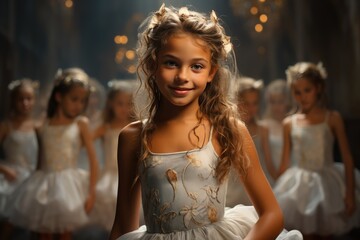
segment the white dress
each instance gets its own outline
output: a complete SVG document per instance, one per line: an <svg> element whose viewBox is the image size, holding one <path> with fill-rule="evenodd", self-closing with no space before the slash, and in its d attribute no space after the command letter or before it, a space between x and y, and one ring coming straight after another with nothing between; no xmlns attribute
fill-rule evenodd
<svg viewBox="0 0 360 240"><path fill-rule="evenodd" d="M14 193L11 199L11 203L7 207L10 221L14 224L36 232L51 233L61 233L65 231L71 231L82 226L88 222L88 218L84 208L89 186L89 180L88 173L76 167L81 143L81 139L78 125L75 120L72 124L57 126L51 126L46 123L40 131L41 147L41 164L40 169L34 172Z"/></svg>
<svg viewBox="0 0 360 240"><path fill-rule="evenodd" d="M1 164L15 170L17 175L16 180L12 181L7 180L4 175L0 175L0 214L2 218L6 218L5 212L6 206L8 200L11 195L20 184L35 170L37 161L38 151L38 143L36 135L35 130L27 131L23 131L17 130L12 128L11 123L8 123L9 127L9 132L4 139L2 147L3 147L5 158L0 164Z"/></svg>
<svg viewBox="0 0 360 240"><path fill-rule="evenodd" d="M110 231L115 218L116 206L118 187L118 176L117 159L118 137L120 132L122 128L114 129L108 127L105 132L104 137L103 145L105 157L104 167L101 176L98 181L96 187L96 201L93 209L91 213L91 219L92 223L98 224L104 227Z"/></svg>
<svg viewBox="0 0 360 240"><path fill-rule="evenodd" d="M279 169L281 161L282 156L283 142L283 127L281 122L276 121L272 119L266 119L262 121L264 125L268 128L269 134L269 143L271 152L271 156L275 169Z"/></svg>
<svg viewBox="0 0 360 240"><path fill-rule="evenodd" d="M168 153L153 153L144 161L139 170L142 193L142 201L146 226L142 226L137 230L123 235L118 239L123 240L145 239L170 240L176 239L219 240L224 239L228 240L243 239L258 219L258 216L253 206L238 205L233 208L225 208L225 199L227 188L227 182L219 184L215 176L215 169L218 161L218 157L210 140L203 148L180 152ZM299 231L284 232L277 239L303 239Z"/></svg>
<svg viewBox="0 0 360 240"><path fill-rule="evenodd" d="M333 152L334 138L327 122L327 116L323 123L305 126L298 126L295 114L292 119L291 133L292 149L292 155L295 165L284 172L275 185L274 192L283 211L285 219L285 227L289 229L295 228L299 230L304 234L313 234L326 235L341 234L356 226L359 226L360 220L360 183L359 172L355 170L356 184L356 203L357 209L351 218L347 218L344 213L345 179L343 163L335 163L333 159Z"/></svg>

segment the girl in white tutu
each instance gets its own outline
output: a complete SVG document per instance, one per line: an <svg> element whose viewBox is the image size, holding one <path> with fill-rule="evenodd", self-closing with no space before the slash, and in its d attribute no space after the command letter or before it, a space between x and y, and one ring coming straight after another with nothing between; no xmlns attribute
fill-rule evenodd
<svg viewBox="0 0 360 240"><path fill-rule="evenodd" d="M236 103L241 114L241 118L244 122L250 134L255 145L259 160L266 177L270 184L272 183L272 177L269 170L271 166L270 152L268 138L268 129L259 124L258 118L260 110L260 106L263 84L263 80L258 80L248 77L241 77L237 79L237 85L235 93L236 99ZM238 174L233 168L230 172L228 183L228 189L226 199L226 206L232 207L238 204L252 205L252 203L243 187L241 187L240 179L238 178Z"/></svg>
<svg viewBox="0 0 360 240"><path fill-rule="evenodd" d="M283 220L281 211L261 169L253 142L245 126L239 119L236 108L229 102L226 92L231 76L234 57L231 43L214 12L209 16L183 8L166 8L163 4L160 9L149 17L143 25L144 29L139 38L139 76L149 93L149 103L146 119L132 123L123 129L119 135L118 152L119 185L116 215L110 239L133 239L275 239L283 229ZM225 209L227 178L230 168L236 169L255 207L239 205L231 209ZM141 194L146 225L139 228L140 196ZM296 231L282 234L279 238L301 239L301 234Z"/></svg>
<svg viewBox="0 0 360 240"><path fill-rule="evenodd" d="M298 111L284 120L284 144L283 159L280 168L281 177L277 181L274 191L285 216L285 226L290 229L294 228L298 229L309 239L324 239L335 234L341 234L359 225L360 213L360 184L358 176L355 182L354 163L350 152L342 118L338 112L327 109L325 105L325 86L326 72L321 63L317 65L306 62L300 62L289 67L286 72L293 96L298 106ZM343 163L335 164L333 158L333 147L335 139L339 143ZM295 166L289 168L291 159L293 159Z"/></svg>
<svg viewBox="0 0 360 240"><path fill-rule="evenodd" d="M281 79L278 79L273 81L266 87L265 92L265 112L263 118L260 123L262 125L268 129L268 140L270 148L270 152L271 166L274 173L271 180L273 183L277 177L277 173L279 169L282 157L283 141L283 128L282 123L284 119L288 113L290 109L290 93L289 88L285 80Z"/></svg>
<svg viewBox="0 0 360 240"><path fill-rule="evenodd" d="M134 89L133 81L129 80L113 80L108 83L109 87L106 104L103 114L103 123L94 131L94 140L101 138L105 157L104 166L96 187L96 200L94 208L91 214L92 221L97 224L103 226L106 230L110 231L114 220L116 209L116 204L118 185L117 155L118 137L121 129L130 123L133 118L133 104L132 97Z"/></svg>
<svg viewBox="0 0 360 240"><path fill-rule="evenodd" d="M14 224L33 231L39 233L40 239L52 239L54 234L59 234L59 239L71 239L71 231L88 223L88 214L92 208L95 200L96 162L95 152L93 148L87 118L78 116L84 112L90 91L87 74L80 69L71 68L57 74L52 92L48 103L47 118L44 123L38 130L40 153L37 170L15 191L7 208L9 212L10 221ZM91 170L90 175L83 170L76 169L79 151L84 144L88 152Z"/></svg>
<svg viewBox="0 0 360 240"><path fill-rule="evenodd" d="M35 94L38 87L38 83L29 79L22 79L13 81L9 84L10 106L10 111L7 119L0 123L0 142L6 158L0 162L0 217L5 223L2 229L2 235L3 239L7 239L8 235L12 232L12 226L7 223L7 217L5 214L6 205L11 195L20 184L35 170L37 161L36 157L38 153L38 142L36 137L35 128L38 123L33 117L32 114L35 103Z"/></svg>

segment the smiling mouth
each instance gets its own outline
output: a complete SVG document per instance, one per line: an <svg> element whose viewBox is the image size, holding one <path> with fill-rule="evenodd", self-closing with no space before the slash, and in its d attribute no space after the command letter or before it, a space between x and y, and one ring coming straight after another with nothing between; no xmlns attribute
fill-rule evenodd
<svg viewBox="0 0 360 240"><path fill-rule="evenodd" d="M194 89L192 88L184 88L174 87L170 87L171 90L175 93L179 95L183 95L186 94L192 90Z"/></svg>

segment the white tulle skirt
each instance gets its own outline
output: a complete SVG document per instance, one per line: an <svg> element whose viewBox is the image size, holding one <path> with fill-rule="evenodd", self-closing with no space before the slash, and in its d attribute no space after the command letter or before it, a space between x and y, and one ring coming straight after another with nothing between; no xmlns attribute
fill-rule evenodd
<svg viewBox="0 0 360 240"><path fill-rule="evenodd" d="M141 226L139 229L121 236L118 240L132 240L136 239L147 240L186 240L190 239L203 240L240 240L244 239L250 230L257 221L258 220L258 216L253 206L238 205L233 208L226 208L224 218L219 221L209 225L184 231L179 231L166 234L154 233L148 233L145 225ZM300 232L295 230L288 232L284 230L278 237L277 239L299 240L303 238Z"/></svg>
<svg viewBox="0 0 360 240"><path fill-rule="evenodd" d="M0 219L4 219L8 218L5 211L8 203L9 199L15 190L20 186L22 182L28 178L31 172L30 168L26 168L13 164L1 163L8 167L12 169L16 172L16 179L12 181L7 180L4 175L0 174Z"/></svg>
<svg viewBox="0 0 360 240"><path fill-rule="evenodd" d="M99 225L103 227L107 230L110 231L112 227L114 221L116 209L117 194L118 188L118 176L117 171L105 171L102 175L97 184L96 189L96 199L94 207L90 214L91 224Z"/></svg>
<svg viewBox="0 0 360 240"><path fill-rule="evenodd" d="M87 171L71 168L69 169L53 172L36 171L20 186L15 191L10 200L6 211L10 221L14 224L36 232L49 233L60 233L73 230L82 226L88 223L88 217L84 207L87 196L89 179Z"/></svg>
<svg viewBox="0 0 360 240"><path fill-rule="evenodd" d="M304 234L312 234L327 235L342 234L350 230L355 227L359 226L360 220L360 179L359 172L355 171L356 184L355 195L355 199L357 207L356 212L350 217L345 216L345 206L344 199L346 186L345 185L344 164L338 163L319 171L311 171L297 167L293 167L287 170L278 180L274 188L274 192L281 208L282 208L285 220L285 227L289 229L295 228L299 230Z"/></svg>

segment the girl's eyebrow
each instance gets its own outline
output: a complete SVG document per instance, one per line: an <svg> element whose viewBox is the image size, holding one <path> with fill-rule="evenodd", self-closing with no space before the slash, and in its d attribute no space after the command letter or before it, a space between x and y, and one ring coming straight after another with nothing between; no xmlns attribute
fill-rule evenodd
<svg viewBox="0 0 360 240"><path fill-rule="evenodd" d="M176 60L180 61L181 59L171 54L164 54L163 57L172 58ZM198 58L192 58L191 61L202 61L209 62L207 59L200 57Z"/></svg>

